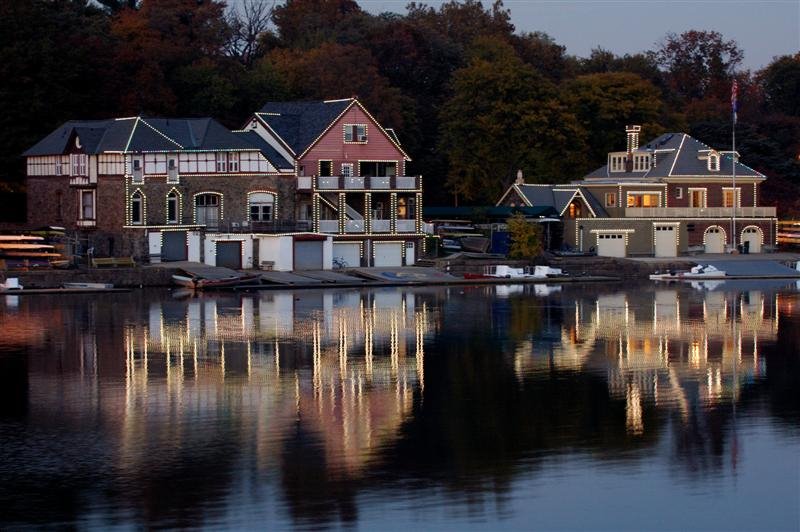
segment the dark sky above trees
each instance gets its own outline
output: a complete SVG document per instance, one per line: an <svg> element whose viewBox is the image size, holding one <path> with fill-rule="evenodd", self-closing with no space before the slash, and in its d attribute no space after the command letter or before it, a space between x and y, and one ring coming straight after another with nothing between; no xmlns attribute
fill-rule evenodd
<svg viewBox="0 0 800 532"><path fill-rule="evenodd" d="M269 100L359 97L384 125L394 127L414 160L408 170L425 175L426 204L452 204L457 194L460 202L492 203L522 168L528 182L571 181L605 163L605 153L624 146L624 124L642 123L646 140L668 130L687 132L721 149L730 147L730 85L735 76L741 86L737 145L744 162L770 176L764 201L783 197L780 208L800 212L800 199L793 205L784 199L800 187L800 111L796 97L800 83L800 55L779 57L761 71L751 72L741 67L743 50L725 35L701 29L661 37L661 44L641 54L619 56L597 46L586 58L568 55L564 46L542 32L517 32L503 3L485 6L475 1L409 5L406 14L371 14L353 0L291 0L279 3L237 0L235 11L213 0L28 0L0 0L0 160L3 170L0 187L18 187L24 176L21 152L66 120L135 115L213 116L230 127L241 127L248 115Z"/></svg>

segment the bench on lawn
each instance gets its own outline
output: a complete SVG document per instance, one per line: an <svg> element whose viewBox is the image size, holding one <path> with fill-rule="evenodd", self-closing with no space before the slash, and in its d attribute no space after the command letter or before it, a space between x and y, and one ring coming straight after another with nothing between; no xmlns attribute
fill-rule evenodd
<svg viewBox="0 0 800 532"><path fill-rule="evenodd" d="M96 268L105 267L135 267L136 264L132 256L130 257L118 257L96 258L92 258L91 261L92 267Z"/></svg>

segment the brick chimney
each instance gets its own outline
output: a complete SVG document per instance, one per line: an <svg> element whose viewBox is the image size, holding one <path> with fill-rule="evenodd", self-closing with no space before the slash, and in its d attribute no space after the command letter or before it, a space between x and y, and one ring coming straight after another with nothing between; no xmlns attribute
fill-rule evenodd
<svg viewBox="0 0 800 532"><path fill-rule="evenodd" d="M633 168L633 152L637 150L639 146L639 134L641 130L641 125L626 125L627 145L627 149L626 172L631 172Z"/></svg>

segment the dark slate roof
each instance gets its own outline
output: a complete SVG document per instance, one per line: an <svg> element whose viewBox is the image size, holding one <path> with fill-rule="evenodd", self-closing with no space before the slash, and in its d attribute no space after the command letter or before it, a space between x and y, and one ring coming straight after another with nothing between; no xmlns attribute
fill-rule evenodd
<svg viewBox="0 0 800 532"><path fill-rule="evenodd" d="M527 201L531 204L533 208L550 208L559 215L565 210L575 195L579 190L597 217L607 217L608 215L605 210L600 204L584 187L580 187L560 185L547 185L521 184L514 186L517 191L524 196Z"/></svg>
<svg viewBox="0 0 800 532"><path fill-rule="evenodd" d="M97 147L107 130L116 125L114 120L98 120L94 121L71 121L64 124L52 132L22 154L25 156L48 155L64 154L77 129L82 132L80 136L84 149L88 153L96 153ZM87 138L84 144L84 134Z"/></svg>
<svg viewBox="0 0 800 532"><path fill-rule="evenodd" d="M260 151L269 162L278 169L286 169L290 170L294 168L293 162L287 160L273 147L254 131L237 131L233 133L242 137L254 147L260 150Z"/></svg>
<svg viewBox="0 0 800 532"><path fill-rule="evenodd" d="M69 141L77 134L85 153L94 154L111 151L174 151L183 149L190 150L243 150L259 148L241 136L235 134L212 118L183 119L135 117L131 118L91 121L68 121L24 153L24 156L63 154L67 149Z"/></svg>
<svg viewBox="0 0 800 532"><path fill-rule="evenodd" d="M730 155L721 155L720 171L709 171L707 165L707 160L697 158L713 148L687 134L681 133L666 133L639 147L639 151L654 152L656 157L656 165L647 171L631 172L608 172L607 164L584 176L584 179L600 180L605 179L615 182L621 180L640 180L644 179L657 181L664 178L682 176L717 177L730 177L732 173L732 159ZM766 177L741 162L736 162L736 175L744 177Z"/></svg>
<svg viewBox="0 0 800 532"><path fill-rule="evenodd" d="M343 99L345 100L298 102L267 102L257 114L291 149L295 154L299 154L306 150L323 132L340 115L353 103L354 99Z"/></svg>

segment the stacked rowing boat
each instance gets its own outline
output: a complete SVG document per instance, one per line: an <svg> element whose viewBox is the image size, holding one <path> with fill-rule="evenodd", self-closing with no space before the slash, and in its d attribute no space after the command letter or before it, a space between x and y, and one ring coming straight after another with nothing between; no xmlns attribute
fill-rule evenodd
<svg viewBox="0 0 800 532"><path fill-rule="evenodd" d="M62 259L62 255L56 251L54 245L44 244L44 238L40 236L24 235L0 235L0 261L9 269L48 267L52 266L52 262Z"/></svg>

